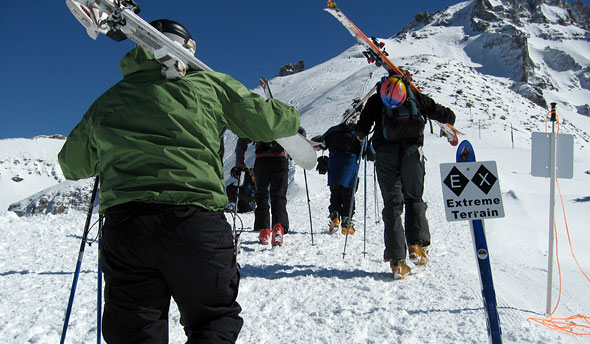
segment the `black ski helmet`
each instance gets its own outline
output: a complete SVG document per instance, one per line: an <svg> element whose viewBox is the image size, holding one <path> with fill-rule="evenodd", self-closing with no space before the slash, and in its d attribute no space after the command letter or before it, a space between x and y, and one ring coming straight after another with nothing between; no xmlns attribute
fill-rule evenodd
<svg viewBox="0 0 590 344"><path fill-rule="evenodd" d="M173 40L181 44L188 49L193 51L193 54L196 49L196 45L192 39L192 37L188 30L181 24L175 21L167 19L158 19L151 22L150 23L154 28L163 33L168 37Z"/></svg>

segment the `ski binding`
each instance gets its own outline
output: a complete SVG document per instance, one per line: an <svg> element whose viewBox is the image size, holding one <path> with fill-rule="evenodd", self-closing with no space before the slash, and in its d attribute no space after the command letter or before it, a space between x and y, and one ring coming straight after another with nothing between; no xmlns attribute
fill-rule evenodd
<svg viewBox="0 0 590 344"><path fill-rule="evenodd" d="M178 43L171 40L136 14L141 10L134 0L66 0L66 4L76 19L85 27L88 34L92 39L96 39L101 33L116 41L121 41L128 38L151 52L162 65L162 75L168 79L177 79L183 77L188 69L208 71L213 70L198 59L185 47ZM194 54L194 45L191 46Z"/></svg>

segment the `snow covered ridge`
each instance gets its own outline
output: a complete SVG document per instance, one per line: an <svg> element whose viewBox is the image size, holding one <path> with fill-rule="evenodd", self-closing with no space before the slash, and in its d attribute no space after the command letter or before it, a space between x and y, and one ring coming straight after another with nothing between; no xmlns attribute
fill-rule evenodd
<svg viewBox="0 0 590 344"><path fill-rule="evenodd" d="M66 213L72 210L87 211L93 188L93 179L85 179L77 181L64 181L54 186L43 190L25 199L10 205L7 211L12 211L19 216L43 215L50 214L56 215Z"/></svg>
<svg viewBox="0 0 590 344"><path fill-rule="evenodd" d="M86 211L93 187L93 179L89 179L77 181L66 181L57 160L57 155L65 141L64 135L55 135L42 135L29 139L21 138L0 140L0 188L2 195L0 202L0 210L6 210L14 212L17 216L25 216L68 213L71 209Z"/></svg>
<svg viewBox="0 0 590 344"><path fill-rule="evenodd" d="M57 161L57 154L65 142L65 137L61 135L53 135L47 136L43 135L30 139L20 138L4 139L0 140L0 210L6 210L11 203L21 200L46 188L56 185L65 180L62 172Z"/></svg>
<svg viewBox="0 0 590 344"><path fill-rule="evenodd" d="M511 89L543 107L547 107L553 94L558 92L577 93L582 90L590 91L590 57L588 53L588 47L590 40L590 8L579 0L572 3L559 0L540 1L518 0L474 0L460 3L445 10L438 11L431 15L427 12L418 14L395 38L400 41L409 41L423 39L448 29L458 28L463 36L454 43L460 46L473 62L480 64L478 70L485 74L512 79ZM590 107L588 97L584 103L572 104L580 114L588 115ZM563 99L572 99L566 95Z"/></svg>

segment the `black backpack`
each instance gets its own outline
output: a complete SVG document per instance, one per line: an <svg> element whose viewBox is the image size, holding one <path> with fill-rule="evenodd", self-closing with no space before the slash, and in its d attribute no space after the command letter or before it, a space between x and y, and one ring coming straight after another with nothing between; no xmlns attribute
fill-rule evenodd
<svg viewBox="0 0 590 344"><path fill-rule="evenodd" d="M410 86L406 82L406 88L408 95L406 100L403 105L396 109L391 109L383 105L382 116L382 127L384 140L392 141L400 141L420 138L423 134L424 127L426 123L426 117L419 112L414 94Z"/></svg>
<svg viewBox="0 0 590 344"><path fill-rule="evenodd" d="M275 141L271 141L273 142L261 142L256 145L255 154L268 153L278 154L283 152L284 150L282 146Z"/></svg>

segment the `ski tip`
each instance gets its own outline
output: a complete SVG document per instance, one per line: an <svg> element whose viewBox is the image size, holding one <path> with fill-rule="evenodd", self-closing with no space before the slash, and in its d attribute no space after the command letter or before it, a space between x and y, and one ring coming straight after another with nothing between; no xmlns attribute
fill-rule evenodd
<svg viewBox="0 0 590 344"><path fill-rule="evenodd" d="M464 133L463 133L458 130L452 125L448 123L445 124L450 128L458 135L464 135Z"/></svg>
<svg viewBox="0 0 590 344"><path fill-rule="evenodd" d="M473 147L471 144L468 140L463 140L459 145L457 149L456 157L456 161L459 162L474 162L475 160L475 155Z"/></svg>
<svg viewBox="0 0 590 344"><path fill-rule="evenodd" d="M331 0L328 0L327 3L327 8L329 9L333 9L338 10L338 6L336 5L335 1Z"/></svg>

